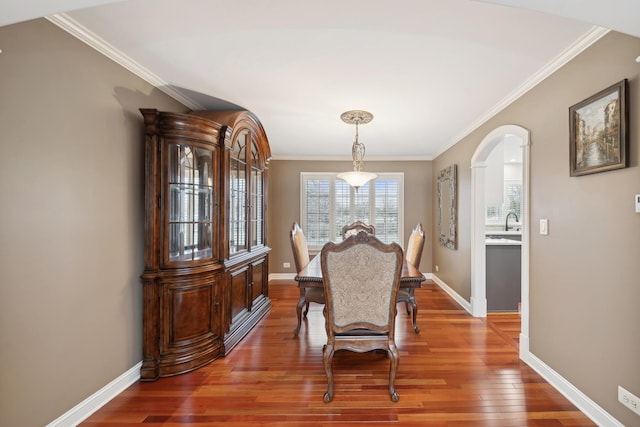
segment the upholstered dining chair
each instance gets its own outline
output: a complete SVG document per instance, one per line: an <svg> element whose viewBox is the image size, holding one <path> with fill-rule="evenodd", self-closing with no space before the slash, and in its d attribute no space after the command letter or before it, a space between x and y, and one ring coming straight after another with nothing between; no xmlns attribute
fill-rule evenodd
<svg viewBox="0 0 640 427"><path fill-rule="evenodd" d="M394 385L399 359L399 355L394 338L396 311L396 300L402 268L403 250L397 243L385 244L372 235L363 231L338 243L328 242L321 251L321 265L326 303L324 309L327 343L323 351L323 361L328 383L328 388L324 396L325 403L332 401L334 393L334 380L332 364L334 353L339 350L346 350L361 353L377 350L386 350L390 360L389 381L389 391L392 402L397 402L399 398Z"/></svg>
<svg viewBox="0 0 640 427"><path fill-rule="evenodd" d="M375 226L366 224L360 221L357 221L351 224L347 225L342 228L342 232L343 240L350 236L358 234L359 231L364 231L370 234L375 235Z"/></svg>
<svg viewBox="0 0 640 427"><path fill-rule="evenodd" d="M418 223L412 231L408 240L407 247L405 253L405 259L415 267L418 268L420 263L425 241L424 229L421 223ZM405 304L407 314L411 314L413 328L415 333L419 333L420 330L416 323L417 317L417 304L415 300L414 291L415 287L408 288L399 290L397 302Z"/></svg>
<svg viewBox="0 0 640 427"><path fill-rule="evenodd" d="M310 260L306 238L302 228L294 221L290 234L291 245L294 257L294 262L297 274L299 273L308 265ZM301 327L302 317L302 308L305 307L304 316L306 318L309 308L309 302L321 304L325 303L324 291L320 288L305 288L301 286L299 300L296 307L297 317L297 324L293 334L297 336Z"/></svg>

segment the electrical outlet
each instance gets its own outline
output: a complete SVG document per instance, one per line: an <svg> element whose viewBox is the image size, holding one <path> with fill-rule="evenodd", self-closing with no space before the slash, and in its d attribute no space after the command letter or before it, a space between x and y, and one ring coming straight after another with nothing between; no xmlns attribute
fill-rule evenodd
<svg viewBox="0 0 640 427"><path fill-rule="evenodd" d="M290 263L288 262L284 262L283 264L283 268L290 268Z"/></svg>
<svg viewBox="0 0 640 427"><path fill-rule="evenodd" d="M618 400L625 406L640 416L640 398L639 398L619 385L618 387Z"/></svg>
<svg viewBox="0 0 640 427"><path fill-rule="evenodd" d="M439 272L439 266L437 265L435 265L435 271L438 272Z"/></svg>

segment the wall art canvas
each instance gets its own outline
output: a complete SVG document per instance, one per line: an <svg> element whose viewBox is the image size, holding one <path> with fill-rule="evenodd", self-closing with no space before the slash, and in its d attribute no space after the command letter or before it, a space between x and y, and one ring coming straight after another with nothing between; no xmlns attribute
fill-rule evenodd
<svg viewBox="0 0 640 427"><path fill-rule="evenodd" d="M625 79L603 90L583 101L570 107L570 176L578 176L627 167L628 134L627 129L628 110L627 101L627 80Z"/></svg>

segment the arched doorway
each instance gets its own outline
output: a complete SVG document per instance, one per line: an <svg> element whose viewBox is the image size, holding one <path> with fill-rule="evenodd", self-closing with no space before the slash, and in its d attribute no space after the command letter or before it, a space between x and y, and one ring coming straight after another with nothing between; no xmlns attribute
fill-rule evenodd
<svg viewBox="0 0 640 427"><path fill-rule="evenodd" d="M471 312L474 317L487 317L486 282L485 214L486 210L485 195L485 175L488 157L495 147L507 137L515 137L521 140L522 170L522 212L524 213L522 223L521 272L521 293L522 297L521 308L520 356L528 353L529 301L529 248L530 214L529 203L530 139L529 130L516 125L504 125L495 129L484 138L475 151L471 159L472 176L471 180L472 192L471 243Z"/></svg>

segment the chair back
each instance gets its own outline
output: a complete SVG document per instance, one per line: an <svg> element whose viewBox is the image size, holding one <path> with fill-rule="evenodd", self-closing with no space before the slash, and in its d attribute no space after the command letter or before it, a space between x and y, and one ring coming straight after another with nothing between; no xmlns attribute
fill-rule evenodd
<svg viewBox="0 0 640 427"><path fill-rule="evenodd" d="M306 238L303 231L297 223L298 222L294 222L290 233L290 237L292 250L294 257L294 261L297 273L301 272L309 263L310 260Z"/></svg>
<svg viewBox="0 0 640 427"><path fill-rule="evenodd" d="M418 223L416 227L412 231L408 241L407 247L405 253L405 259L415 267L418 268L420 263L424 245L425 241L424 229L421 223Z"/></svg>
<svg viewBox="0 0 640 427"><path fill-rule="evenodd" d="M375 235L375 226L366 224L360 221L357 221L351 224L345 225L342 229L342 235L344 239L353 235L357 235L360 231L364 231L371 235Z"/></svg>
<svg viewBox="0 0 640 427"><path fill-rule="evenodd" d="M321 252L321 264L326 302L325 307L325 316L328 339L332 339L334 335L360 329L367 329L371 332L388 335L393 340L396 312L396 301L402 267L403 250L397 243L385 244L374 236L363 231L339 243L326 243Z"/></svg>

